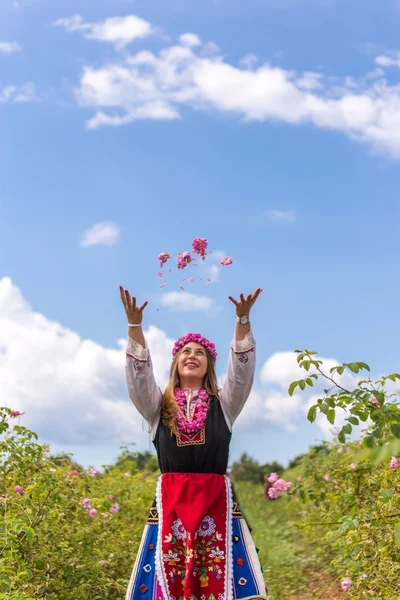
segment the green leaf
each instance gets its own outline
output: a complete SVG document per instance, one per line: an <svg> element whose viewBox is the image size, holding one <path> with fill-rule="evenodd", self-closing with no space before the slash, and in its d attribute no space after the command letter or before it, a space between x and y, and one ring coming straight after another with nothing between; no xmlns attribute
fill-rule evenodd
<svg viewBox="0 0 400 600"><path fill-rule="evenodd" d="M360 369L359 368L358 363L348 363L344 365L352 371L352 372L357 373L358 373Z"/></svg>
<svg viewBox="0 0 400 600"><path fill-rule="evenodd" d="M398 545L400 545L400 520L396 525L395 527L394 534L395 543Z"/></svg>
<svg viewBox="0 0 400 600"><path fill-rule="evenodd" d="M342 428L338 436L338 438L341 443L345 443L346 442L346 438Z"/></svg>
<svg viewBox="0 0 400 600"><path fill-rule="evenodd" d="M352 416L347 419L350 423L356 426L359 425L359 420L355 417Z"/></svg>
<svg viewBox="0 0 400 600"><path fill-rule="evenodd" d="M289 396L292 396L295 389L299 384L299 381L294 381L296 382L292 382L288 390Z"/></svg>
<svg viewBox="0 0 400 600"><path fill-rule="evenodd" d="M364 441L365 441L366 446L369 448L373 448L375 445L375 441L373 436L371 435L367 436L366 436Z"/></svg>
<svg viewBox="0 0 400 600"><path fill-rule="evenodd" d="M335 420L335 411L334 409L330 409L328 412L327 417L329 422L333 425Z"/></svg>
<svg viewBox="0 0 400 600"><path fill-rule="evenodd" d="M302 391L306 388L306 384L305 380L300 380L299 382L299 386Z"/></svg>
<svg viewBox="0 0 400 600"><path fill-rule="evenodd" d="M396 438L400 438L400 424L398 423L392 423L390 427L392 433Z"/></svg>
<svg viewBox="0 0 400 600"><path fill-rule="evenodd" d="M313 387L313 382L311 378L310 377L306 379L306 382L309 386Z"/></svg>
<svg viewBox="0 0 400 600"><path fill-rule="evenodd" d="M317 406L315 405L309 409L307 416L307 418L311 423L315 421L317 413Z"/></svg>
<svg viewBox="0 0 400 600"><path fill-rule="evenodd" d="M382 490L381 495L383 502L386 503L390 501L390 500L393 496L393 490L389 489L384 489L386 490Z"/></svg>
<svg viewBox="0 0 400 600"><path fill-rule="evenodd" d="M310 360L305 360L301 362L300 367L304 368L307 372L309 370L311 362Z"/></svg>
<svg viewBox="0 0 400 600"><path fill-rule="evenodd" d="M351 424L347 423L349 424L344 425L342 429L343 430L345 434L351 434L352 432L352 428Z"/></svg>
<svg viewBox="0 0 400 600"><path fill-rule="evenodd" d="M344 366L338 366L337 371L338 374L342 375L345 369Z"/></svg>

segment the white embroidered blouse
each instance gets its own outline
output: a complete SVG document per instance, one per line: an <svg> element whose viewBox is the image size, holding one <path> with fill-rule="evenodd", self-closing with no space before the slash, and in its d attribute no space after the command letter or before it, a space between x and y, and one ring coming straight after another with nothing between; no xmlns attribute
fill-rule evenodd
<svg viewBox="0 0 400 600"><path fill-rule="evenodd" d="M145 348L128 337L128 343L126 351L126 376L128 389L131 400L139 412L149 424L151 439L155 438L160 417L162 394L156 383L153 371L151 356L145 339ZM227 374L220 393L221 407L230 432L234 422L240 413L250 393L253 384L256 360L255 341L251 331L242 341L233 340L229 357ZM193 389L184 391L187 398L187 410L189 417L193 416L199 390Z"/></svg>

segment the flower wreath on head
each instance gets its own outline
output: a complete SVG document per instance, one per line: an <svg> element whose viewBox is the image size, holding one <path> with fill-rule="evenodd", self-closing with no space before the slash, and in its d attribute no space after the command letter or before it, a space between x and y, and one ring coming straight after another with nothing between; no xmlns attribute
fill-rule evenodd
<svg viewBox="0 0 400 600"><path fill-rule="evenodd" d="M215 344L208 340L200 334L188 333L187 335L183 336L176 341L173 348L172 353L173 358L185 345L191 342L197 343L201 345L208 351L211 356L214 364L216 362L217 354L215 347Z"/></svg>

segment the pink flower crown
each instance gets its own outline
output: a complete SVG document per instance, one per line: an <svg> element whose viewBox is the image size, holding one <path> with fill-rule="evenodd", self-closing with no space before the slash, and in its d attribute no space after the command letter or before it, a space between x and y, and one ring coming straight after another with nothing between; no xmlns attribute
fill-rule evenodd
<svg viewBox="0 0 400 600"><path fill-rule="evenodd" d="M180 338L175 342L172 352L173 357L186 345L191 342L197 343L201 345L208 351L212 358L214 363L216 362L217 354L215 347L215 344L208 340L200 334L188 333L187 335Z"/></svg>

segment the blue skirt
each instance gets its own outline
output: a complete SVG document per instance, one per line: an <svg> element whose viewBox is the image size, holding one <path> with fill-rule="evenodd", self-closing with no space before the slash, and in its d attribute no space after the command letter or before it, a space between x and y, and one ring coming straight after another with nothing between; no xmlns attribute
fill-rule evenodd
<svg viewBox="0 0 400 600"><path fill-rule="evenodd" d="M257 551L248 526L239 508L238 503L234 501L232 515L233 580L234 598L238 600L246 600L267 599L267 590L263 578ZM157 580L155 564L159 525L157 509L154 504L150 511L132 573L126 595L125 600L171 600L164 597ZM204 595L199 598L191 596L190 600L226 600L223 598L216 598L212 594L208 598Z"/></svg>

